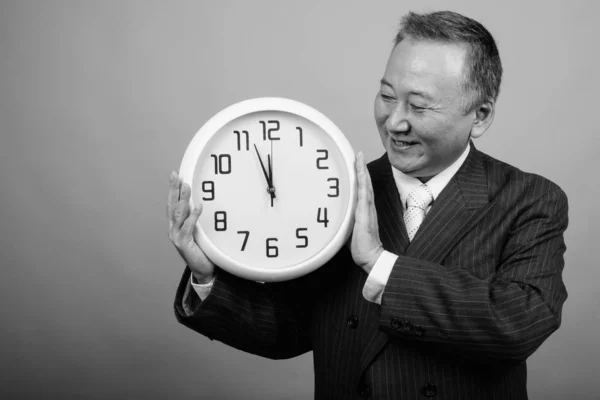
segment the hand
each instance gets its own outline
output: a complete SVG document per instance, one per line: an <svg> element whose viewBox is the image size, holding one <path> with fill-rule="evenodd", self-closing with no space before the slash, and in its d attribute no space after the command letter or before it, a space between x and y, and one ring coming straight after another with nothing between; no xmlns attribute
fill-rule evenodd
<svg viewBox="0 0 600 400"><path fill-rule="evenodd" d="M171 173L170 182L170 186L167 207L167 215L169 222L169 237L179 253L191 270L194 276L199 283L207 283L211 281L214 276L215 266L207 257L197 244L193 236L194 230L202 209L201 205L197 206L194 210L190 212L190 203L191 190L190 186L186 184L181 184L181 180L175 171Z"/></svg>
<svg viewBox="0 0 600 400"><path fill-rule="evenodd" d="M371 180L364 158L363 152L358 152L355 164L357 176L358 190L358 195L353 232L350 241L350 248L354 262L369 274L375 263L383 251L383 247L379 237L378 223Z"/></svg>
<svg viewBox="0 0 600 400"><path fill-rule="evenodd" d="M254 147L261 166L264 175L267 183L267 191L269 194L271 198L271 207L273 207L273 199L276 197L275 192L275 188L273 187L271 175L272 171L271 164L271 160L269 156L268 161L269 172L267 174L267 171L264 165L261 157L255 144L254 143Z"/></svg>

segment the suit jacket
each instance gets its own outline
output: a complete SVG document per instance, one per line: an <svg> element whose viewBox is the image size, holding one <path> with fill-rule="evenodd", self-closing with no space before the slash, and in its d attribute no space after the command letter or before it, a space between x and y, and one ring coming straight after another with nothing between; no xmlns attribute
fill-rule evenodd
<svg viewBox="0 0 600 400"><path fill-rule="evenodd" d="M355 265L348 250L344 248L327 264L309 275L289 282L261 284L244 280L218 269L213 289L205 301L200 301L189 283L190 271L186 268L176 295L175 310L179 322L211 339L216 339L241 350L273 359L289 358L313 350L316 399L413 399L431 397L442 399L526 399L526 360L560 324L562 307L567 295L561 276L565 248L563 233L567 226L567 198L560 188L545 178L523 172L472 148L468 158L434 202L413 241L409 242L403 221L401 205L387 154L369 164L378 218L380 237L386 250L399 255L384 292L381 305L365 301L361 291L368 275Z"/></svg>

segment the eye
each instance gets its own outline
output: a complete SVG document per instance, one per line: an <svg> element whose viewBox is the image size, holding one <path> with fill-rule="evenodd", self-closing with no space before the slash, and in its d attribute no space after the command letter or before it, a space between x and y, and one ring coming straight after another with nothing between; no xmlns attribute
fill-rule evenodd
<svg viewBox="0 0 600 400"><path fill-rule="evenodd" d="M393 101L394 99L394 97L390 95L380 92L380 94L381 98L385 101Z"/></svg>
<svg viewBox="0 0 600 400"><path fill-rule="evenodd" d="M410 106L415 112L420 113L424 112L427 108L425 107L418 106L414 104L411 103Z"/></svg>

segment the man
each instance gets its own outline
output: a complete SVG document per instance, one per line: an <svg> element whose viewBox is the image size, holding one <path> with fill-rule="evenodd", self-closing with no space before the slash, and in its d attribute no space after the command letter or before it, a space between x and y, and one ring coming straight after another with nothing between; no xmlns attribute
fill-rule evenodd
<svg viewBox="0 0 600 400"><path fill-rule="evenodd" d="M502 69L494 39L481 24L454 12L439 12L421 15L410 13L404 17L375 100L375 120L387 154L366 166L361 153L357 156L358 202L350 250L345 248L321 269L294 281L261 285L235 277L213 265L194 242L192 232L201 210L188 210L190 189L172 174L168 210L172 241L188 265L176 295L175 311L179 321L197 332L248 352L275 359L293 357L312 350L314 355L315 399L396 399L430 397L445 399L526 399L526 360L560 324L562 306L567 296L561 277L565 247L563 237L567 224L567 198L560 188L540 176L526 173L477 151L470 140L483 134L493 121Z"/></svg>

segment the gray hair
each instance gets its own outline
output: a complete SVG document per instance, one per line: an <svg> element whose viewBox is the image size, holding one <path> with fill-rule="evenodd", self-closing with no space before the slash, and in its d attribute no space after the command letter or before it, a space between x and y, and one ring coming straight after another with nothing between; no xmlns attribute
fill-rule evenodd
<svg viewBox="0 0 600 400"><path fill-rule="evenodd" d="M465 93L468 97L465 101L464 107L466 112L471 111L490 99L495 101L499 93L502 74L502 66L495 40L490 33L483 25L476 21L457 13L449 11L442 11L423 14L410 12L402 18L399 30L394 41L394 47L407 37L419 40L427 40L444 43L464 44L468 45L467 61L468 65L462 84Z"/></svg>

